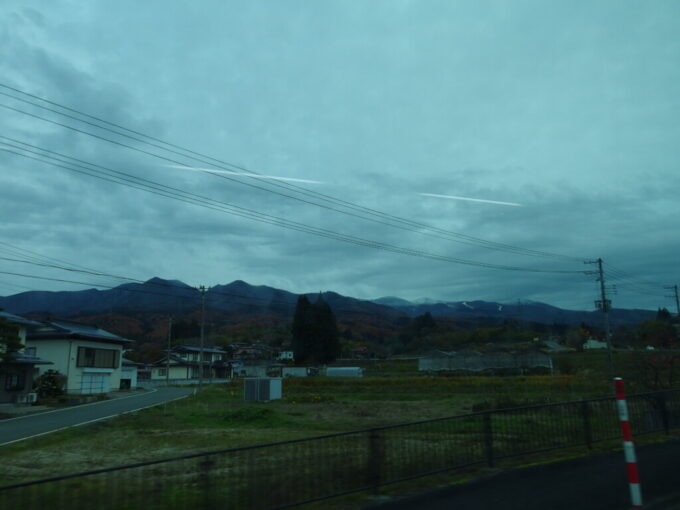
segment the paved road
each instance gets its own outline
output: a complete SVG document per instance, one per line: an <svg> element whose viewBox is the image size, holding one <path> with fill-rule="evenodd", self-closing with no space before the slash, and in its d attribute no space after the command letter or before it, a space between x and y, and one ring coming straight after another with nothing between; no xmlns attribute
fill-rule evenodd
<svg viewBox="0 0 680 510"><path fill-rule="evenodd" d="M507 472L474 482L433 492L422 496L380 505L372 508L383 510L481 510L492 509L515 510L572 510L576 509L593 510L621 510L630 508L630 502L623 453L601 455L554 464ZM667 443L638 447L637 452L644 506L650 509L676 510L680 507L680 441L677 439Z"/></svg>
<svg viewBox="0 0 680 510"><path fill-rule="evenodd" d="M192 388L159 388L149 392L62 409L38 413L20 417L0 420L0 446L70 427L87 424L125 413L161 404L161 403L181 398L193 392Z"/></svg>

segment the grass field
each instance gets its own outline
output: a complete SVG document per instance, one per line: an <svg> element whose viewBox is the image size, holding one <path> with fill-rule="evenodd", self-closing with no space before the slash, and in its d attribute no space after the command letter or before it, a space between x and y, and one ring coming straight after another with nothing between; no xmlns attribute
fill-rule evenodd
<svg viewBox="0 0 680 510"><path fill-rule="evenodd" d="M366 367L367 377L360 379L310 378L284 380L283 400L264 403L244 403L242 381L207 387L203 392L185 399L85 427L81 427L2 447L3 464L0 470L0 485L82 471L176 456L184 454L272 442L464 414L488 409L515 407L529 404L568 401L611 394L611 385L601 373L606 366L606 353L574 353L560 356L569 361L557 363L568 368L570 375L495 377L457 377L417 375L415 362L379 362ZM440 475L433 483L452 483L474 475L464 471L453 475ZM541 462L574 454L563 451L538 458ZM635 357L623 355L617 358L619 366L632 365Z"/></svg>
<svg viewBox="0 0 680 510"><path fill-rule="evenodd" d="M179 401L92 425L64 431L2 447L3 466L0 470L0 483L6 483L178 455L195 452L249 445L469 413L493 407L509 407L531 403L553 402L603 394L575 376L471 377L407 377L389 375L356 379L310 378L284 380L284 399L265 403L244 403L241 381L209 387L199 394Z"/></svg>

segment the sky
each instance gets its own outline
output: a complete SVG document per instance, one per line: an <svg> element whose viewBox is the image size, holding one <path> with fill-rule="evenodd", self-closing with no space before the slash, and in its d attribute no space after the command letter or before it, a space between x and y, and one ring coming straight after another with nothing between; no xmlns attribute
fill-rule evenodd
<svg viewBox="0 0 680 510"><path fill-rule="evenodd" d="M675 308L666 287L680 283L678 226L680 175L680 4L676 1L472 1L398 0L122 1L3 0L0 11L0 244L0 296L30 290L72 290L123 283L116 279L34 265L27 261L82 268L142 280L156 276L209 287L238 279L297 292L332 291L363 299L391 296L445 300L541 301L566 308L593 309L600 290L591 260L604 260L605 280L614 307ZM128 186L142 178L183 193L184 202ZM124 185L74 171L90 168L83 161L126 174ZM54 152L80 160L79 167L56 162ZM87 285L18 276L79 281Z"/></svg>

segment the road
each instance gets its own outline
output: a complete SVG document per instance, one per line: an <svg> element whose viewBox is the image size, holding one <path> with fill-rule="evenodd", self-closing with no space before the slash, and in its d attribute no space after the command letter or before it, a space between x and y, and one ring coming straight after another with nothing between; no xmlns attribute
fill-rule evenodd
<svg viewBox="0 0 680 510"><path fill-rule="evenodd" d="M61 430L66 428L83 425L137 410L185 397L195 391L190 388L159 388L145 393L141 393L119 398L55 410L32 414L14 418L0 420L0 446Z"/></svg>
<svg viewBox="0 0 680 510"><path fill-rule="evenodd" d="M436 491L416 497L371 507L377 510L442 510L446 509L473 510L499 509L508 510L572 510L576 508L587 510L621 510L631 508L623 452L613 454L599 455L558 463L505 472L477 481ZM680 509L680 440L676 439L665 443L638 447L637 452L644 508L670 510Z"/></svg>

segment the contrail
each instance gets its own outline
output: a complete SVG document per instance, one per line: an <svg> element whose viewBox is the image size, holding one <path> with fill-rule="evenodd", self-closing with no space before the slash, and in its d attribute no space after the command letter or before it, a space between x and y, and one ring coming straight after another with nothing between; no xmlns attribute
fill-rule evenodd
<svg viewBox="0 0 680 510"><path fill-rule="evenodd" d="M297 182L311 184L323 184L323 182L319 181L304 179L275 176L254 174L243 172L237 172L213 169L211 168L203 168L178 165L163 165L165 166L178 169L208 173L221 174L240 176L244 176L257 179L268 179L273 180Z"/></svg>
<svg viewBox="0 0 680 510"><path fill-rule="evenodd" d="M506 202L489 200L472 198L446 195L426 193L418 193L419 195L457 200L486 203L509 206L522 207L523 205L518 203Z"/></svg>

